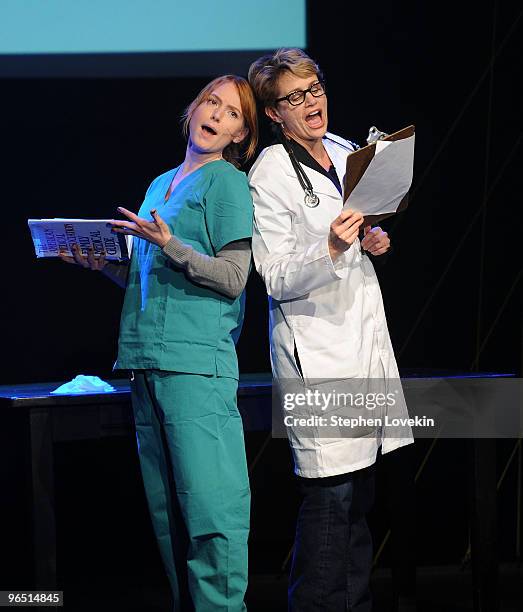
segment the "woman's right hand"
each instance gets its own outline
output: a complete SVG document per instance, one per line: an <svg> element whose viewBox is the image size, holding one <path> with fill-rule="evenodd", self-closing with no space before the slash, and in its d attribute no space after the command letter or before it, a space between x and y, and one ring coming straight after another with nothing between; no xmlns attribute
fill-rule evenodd
<svg viewBox="0 0 523 612"><path fill-rule="evenodd" d="M94 249L89 248L87 256L84 256L79 249L78 245L74 244L71 248L73 256L67 256L64 252L60 252L59 256L61 260L67 263L80 265L84 268L99 271L103 270L107 263L104 253L97 257L94 254Z"/></svg>
<svg viewBox="0 0 523 612"><path fill-rule="evenodd" d="M350 209L343 210L338 217L331 223L328 241L329 251L332 261L334 261L347 250L348 250L358 236L359 230L363 222L364 218L362 214Z"/></svg>

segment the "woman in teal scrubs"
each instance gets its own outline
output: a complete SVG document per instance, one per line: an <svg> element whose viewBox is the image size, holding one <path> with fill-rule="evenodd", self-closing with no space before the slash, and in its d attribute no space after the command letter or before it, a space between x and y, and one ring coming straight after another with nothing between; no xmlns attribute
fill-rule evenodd
<svg viewBox="0 0 523 612"><path fill-rule="evenodd" d="M184 117L188 143L183 163L153 180L137 215L123 208L118 209L128 220L112 220L114 231L135 236L121 320L117 368L132 370L131 387L141 468L153 525L173 593L174 609L208 612L245 610L244 595L247 583L247 542L249 526L250 494L241 420L236 403L238 372L235 344L243 318L243 291L249 271L252 224L252 202L245 174L236 169L243 150L245 159L253 155L257 141L256 105L246 80L230 75L215 79L204 88L186 110ZM121 267L75 253L74 262L99 270L116 280L122 275Z"/></svg>

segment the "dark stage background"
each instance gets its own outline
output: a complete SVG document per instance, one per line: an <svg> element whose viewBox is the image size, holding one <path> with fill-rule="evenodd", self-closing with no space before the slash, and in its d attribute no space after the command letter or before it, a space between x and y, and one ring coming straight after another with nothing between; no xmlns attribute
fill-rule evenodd
<svg viewBox="0 0 523 612"><path fill-rule="evenodd" d="M415 176L409 210L387 226L395 250L379 273L391 335L401 369L521 372L523 295L521 244L522 91L521 86L522 14L519 2L489 2L483 4L420 2L308 2L309 51L326 73L329 101L330 130L363 144L371 124L390 132L413 122L417 130ZM114 216L117 204L136 210L151 179L183 160L185 144L180 134L180 113L209 78L92 79L41 79L0 79L3 218L0 243L2 308L0 384L67 380L79 373L112 377L122 291L100 275L58 262L34 259L26 218L71 216L98 218ZM464 451L459 441L443 441L433 454L418 488L418 516L425 519L418 558L419 563L459 563L467 546ZM265 572L265 559L282 561L291 542L296 505L295 491L287 494L290 465L287 449L275 441L271 466L256 474L253 484L270 508L254 509L253 541L259 553L252 567ZM238 347L241 372L269 371L265 288L254 272L248 283L246 324ZM105 450L115 468L107 478L106 489L113 494L113 512L144 522L146 514L141 489L124 490L117 466L126 467L114 448ZM500 536L505 559L513 555L513 540L515 475L511 471L500 495L500 527L509 526ZM72 497L84 490L80 467L64 476L70 497L60 504L65 517ZM75 449L63 447L57 470L82 457L83 447L75 445ZM133 543L122 530L120 546L155 549L150 533ZM101 520L90 527L103 536L108 507L92 498ZM419 465L428 447L428 440L415 445L413 464ZM378 512L374 519L380 542L389 524ZM498 449L501 467L513 447L508 440ZM264 442L251 437L250 458ZM263 121L262 144L268 144L270 135ZM390 552L386 551L381 561L388 565ZM87 575L87 569L74 570L77 576ZM90 539L88 527L79 541ZM123 450L133 453L131 439Z"/></svg>
<svg viewBox="0 0 523 612"><path fill-rule="evenodd" d="M355 3L342 19L335 11L346 3L308 3L309 50L323 68L328 82L330 130L363 144L370 124L391 132L411 122L417 126L415 178L409 211L389 225L395 252L380 274L392 338L401 367L519 371L521 364L522 293L519 215L521 208L520 172L521 164L521 9L516 2L488 3L471 11L457 2L449 12L438 3ZM80 372L110 377L115 351L122 293L105 278L57 261L35 260L26 224L27 217L80 216L95 218L113 216L119 203L136 210L151 179L183 159L184 147L179 124L180 112L208 79L18 79L0 81L2 106L0 119L2 148L3 217L0 256L3 262L1 331L2 351L1 384L67 379ZM253 272L248 287L247 318L238 350L242 372L268 370L266 302L263 285ZM261 140L266 145L269 135L265 121Z"/></svg>

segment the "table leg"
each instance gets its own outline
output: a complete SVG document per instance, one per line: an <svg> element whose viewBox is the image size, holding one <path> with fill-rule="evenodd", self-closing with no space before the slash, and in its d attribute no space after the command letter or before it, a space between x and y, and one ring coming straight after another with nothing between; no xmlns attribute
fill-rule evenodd
<svg viewBox="0 0 523 612"><path fill-rule="evenodd" d="M497 544L496 505L496 439L491 439L472 439L471 492L471 549L473 592L473 603L475 612L494 612L499 609L498 592L498 567Z"/></svg>
<svg viewBox="0 0 523 612"><path fill-rule="evenodd" d="M52 418L51 412L47 407L31 411L30 416L30 433L32 492L32 508L34 552L35 587L39 589L56 589L56 532L53 445Z"/></svg>

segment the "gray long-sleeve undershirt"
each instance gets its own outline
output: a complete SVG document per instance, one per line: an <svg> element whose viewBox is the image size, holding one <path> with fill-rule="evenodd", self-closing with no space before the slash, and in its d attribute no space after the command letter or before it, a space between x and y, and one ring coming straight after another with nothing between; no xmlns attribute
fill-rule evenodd
<svg viewBox="0 0 523 612"><path fill-rule="evenodd" d="M215 256L209 256L198 252L190 246L183 243L173 235L162 251L174 265L182 269L190 280L224 295L233 300L241 294L246 284L249 272L251 254L250 241L246 239L232 242L223 247ZM104 268L102 273L122 287L126 287L129 265L108 263Z"/></svg>

